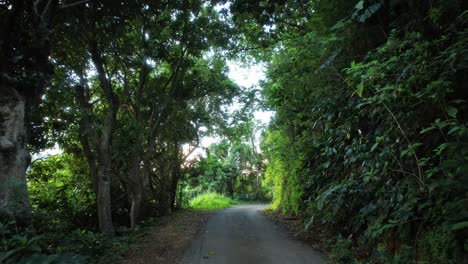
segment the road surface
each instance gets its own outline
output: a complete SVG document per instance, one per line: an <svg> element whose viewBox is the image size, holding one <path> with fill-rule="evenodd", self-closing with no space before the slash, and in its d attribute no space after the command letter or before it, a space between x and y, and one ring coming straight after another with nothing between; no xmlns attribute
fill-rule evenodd
<svg viewBox="0 0 468 264"><path fill-rule="evenodd" d="M307 264L319 264L324 263L322 255L310 247L298 241L291 240L282 228L277 226L264 216L263 211L265 205L244 205L231 208L218 212L210 218L204 231L200 237L195 240L187 251L182 259L182 264Z"/></svg>

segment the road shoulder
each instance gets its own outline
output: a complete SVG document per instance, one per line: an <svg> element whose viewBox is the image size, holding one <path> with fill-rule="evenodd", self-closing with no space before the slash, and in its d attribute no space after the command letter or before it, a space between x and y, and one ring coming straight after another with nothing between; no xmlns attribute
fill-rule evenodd
<svg viewBox="0 0 468 264"><path fill-rule="evenodd" d="M154 227L149 228L138 242L130 246L128 254L114 264L143 264L178 263L185 250L189 247L193 239L195 239L206 224L208 219L213 213L212 211L195 210L185 209L173 213L167 216L161 217L158 222Z"/></svg>
<svg viewBox="0 0 468 264"><path fill-rule="evenodd" d="M324 244L327 238L326 234L319 232L307 231L303 222L300 218L294 217L287 215L281 213L281 212L269 209L262 211L267 218L286 231L291 239L300 241L303 243L308 245L325 256L329 255L325 249L326 247Z"/></svg>

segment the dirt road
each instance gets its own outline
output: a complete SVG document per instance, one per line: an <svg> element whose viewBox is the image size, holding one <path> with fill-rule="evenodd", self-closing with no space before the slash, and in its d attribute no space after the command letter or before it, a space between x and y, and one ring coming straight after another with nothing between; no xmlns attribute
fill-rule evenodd
<svg viewBox="0 0 468 264"><path fill-rule="evenodd" d="M303 264L307 263L314 264L324 263L323 259L320 253L305 245L298 241L291 240L285 232L266 218L262 212L264 205L244 205L235 207L218 212L209 219L206 227L201 236L194 241L191 246L186 252L182 260L182 264Z"/></svg>

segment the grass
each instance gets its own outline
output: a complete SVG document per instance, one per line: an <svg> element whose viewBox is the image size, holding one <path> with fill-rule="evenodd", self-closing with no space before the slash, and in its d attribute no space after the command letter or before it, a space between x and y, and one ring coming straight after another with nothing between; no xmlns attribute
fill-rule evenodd
<svg viewBox="0 0 468 264"><path fill-rule="evenodd" d="M189 206L192 208L197 209L222 209L230 207L239 204L239 202L233 199L218 193L211 192L208 192L201 194L194 198L189 202Z"/></svg>

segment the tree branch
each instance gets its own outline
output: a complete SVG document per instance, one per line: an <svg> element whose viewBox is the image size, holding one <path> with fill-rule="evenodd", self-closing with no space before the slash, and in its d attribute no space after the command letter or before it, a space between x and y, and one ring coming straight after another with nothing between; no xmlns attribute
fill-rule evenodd
<svg viewBox="0 0 468 264"><path fill-rule="evenodd" d="M82 4L88 3L94 1L92 0L84 0L82 1L78 1L73 3L60 6L60 9L63 9L75 6Z"/></svg>

